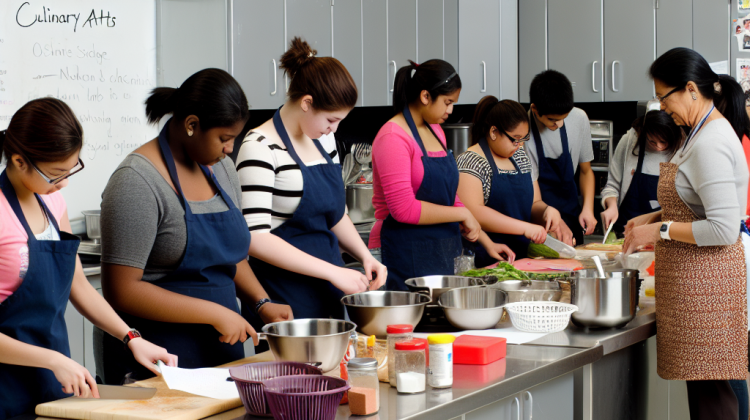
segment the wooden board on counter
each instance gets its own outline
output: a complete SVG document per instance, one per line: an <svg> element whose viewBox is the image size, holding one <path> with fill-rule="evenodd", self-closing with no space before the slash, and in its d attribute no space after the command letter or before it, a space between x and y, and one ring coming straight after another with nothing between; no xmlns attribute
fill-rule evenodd
<svg viewBox="0 0 750 420"><path fill-rule="evenodd" d="M80 400L73 397L38 405L36 409L36 414L44 417L73 419L108 420L184 420L199 419L229 410L242 405L240 399L220 400L198 396L181 391L170 390L161 376L137 382L133 386L156 388L158 392L149 400ZM220 367L236 366L244 364L271 361L275 360L270 352L265 352Z"/></svg>

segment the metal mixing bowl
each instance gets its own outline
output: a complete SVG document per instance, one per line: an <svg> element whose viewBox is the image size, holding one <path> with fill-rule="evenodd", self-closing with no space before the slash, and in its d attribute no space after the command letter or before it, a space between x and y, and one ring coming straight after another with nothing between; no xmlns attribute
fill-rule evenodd
<svg viewBox="0 0 750 420"><path fill-rule="evenodd" d="M500 320L504 310L504 306L508 301L508 295L503 291L496 288L484 287L467 287L452 289L442 294L438 300L438 304L442 307L449 322L455 327L470 330L475 330L493 328Z"/></svg>
<svg viewBox="0 0 750 420"><path fill-rule="evenodd" d="M267 341L276 360L289 361L314 364L324 372L330 371L338 367L348 348L350 338L356 337L356 325L351 322L333 319L299 319L291 321L286 321L267 324L263 327L263 333L259 334L259 338Z"/></svg>
<svg viewBox="0 0 750 420"><path fill-rule="evenodd" d="M420 293L390 291L371 291L344 296L340 302L345 305L349 317L357 326L358 331L366 335L373 335L384 339L387 335L386 329L388 325L397 324L408 324L415 326L419 323L424 311L425 306L430 302L430 297Z"/></svg>
<svg viewBox="0 0 750 420"><path fill-rule="evenodd" d="M578 306L578 311L574 312L571 317L575 325L587 327L609 327L622 328L635 317L638 301L639 271L623 269L605 270L605 277L599 277L597 270L578 270L571 279L571 303Z"/></svg>
<svg viewBox="0 0 750 420"><path fill-rule="evenodd" d="M497 283L497 277L490 278L492 279L472 277L433 275L408 279L404 282L411 292L415 292L422 293L430 296L433 303L436 303L440 296L447 291L452 289L461 287L480 286Z"/></svg>
<svg viewBox="0 0 750 420"><path fill-rule="evenodd" d="M505 291L508 295L509 303L527 301L559 301L562 296L562 290L558 281L534 280L505 280L490 286Z"/></svg>

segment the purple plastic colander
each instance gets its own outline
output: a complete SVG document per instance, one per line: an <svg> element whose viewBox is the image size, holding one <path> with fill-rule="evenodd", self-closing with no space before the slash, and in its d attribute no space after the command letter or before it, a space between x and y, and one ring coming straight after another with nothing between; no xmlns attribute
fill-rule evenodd
<svg viewBox="0 0 750 420"><path fill-rule="evenodd" d="M271 412L274 418L278 420L334 420L343 395L350 387L348 381L336 377L308 375L294 375L274 378L264 381L263 384Z"/></svg>
<svg viewBox="0 0 750 420"><path fill-rule="evenodd" d="M269 362L253 363L229 368L229 372L237 387L242 402L247 412L255 416L271 417L271 413L268 407L267 401L263 385L263 381L281 376L296 375L322 375L321 370L316 367L302 363L281 361L279 362Z"/></svg>

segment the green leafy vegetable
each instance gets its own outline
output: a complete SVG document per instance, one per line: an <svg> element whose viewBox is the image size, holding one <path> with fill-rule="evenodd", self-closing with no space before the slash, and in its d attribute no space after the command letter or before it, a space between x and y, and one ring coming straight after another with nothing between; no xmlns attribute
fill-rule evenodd
<svg viewBox="0 0 750 420"><path fill-rule="evenodd" d="M529 279L528 275L524 272L513 267L510 263L504 262L500 262L497 267L489 269L478 269L470 270L461 274L462 276L471 277L476 277L495 276L499 281L506 280L520 280Z"/></svg>
<svg viewBox="0 0 750 420"><path fill-rule="evenodd" d="M556 259L560 258L559 253L548 246L543 244L530 243L528 247L527 255L531 258L540 257L552 259Z"/></svg>

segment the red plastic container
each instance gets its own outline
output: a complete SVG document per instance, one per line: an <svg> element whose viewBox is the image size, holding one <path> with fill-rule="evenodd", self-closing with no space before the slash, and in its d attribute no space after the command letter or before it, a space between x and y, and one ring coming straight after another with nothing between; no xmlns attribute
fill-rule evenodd
<svg viewBox="0 0 750 420"><path fill-rule="evenodd" d="M462 364L485 365L496 361L506 356L506 339L501 337L471 336L473 335L462 335L456 338L453 344L454 364Z"/></svg>
<svg viewBox="0 0 750 420"><path fill-rule="evenodd" d="M321 375L322 373L318 368L302 363L281 361L279 362L269 362L255 363L232 367L229 368L229 372L237 387L242 402L247 412L255 416L267 417L271 417L271 413L269 408L263 386L263 381L273 378L282 376L308 374L309 375Z"/></svg>

